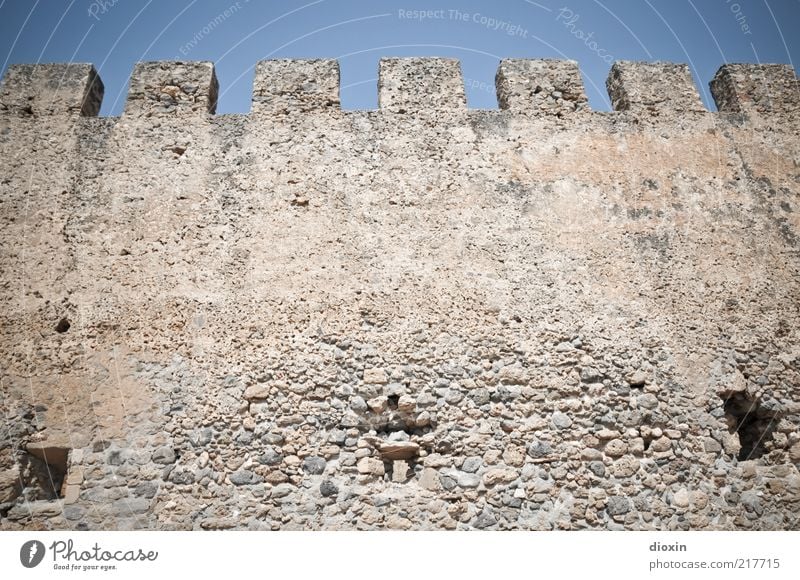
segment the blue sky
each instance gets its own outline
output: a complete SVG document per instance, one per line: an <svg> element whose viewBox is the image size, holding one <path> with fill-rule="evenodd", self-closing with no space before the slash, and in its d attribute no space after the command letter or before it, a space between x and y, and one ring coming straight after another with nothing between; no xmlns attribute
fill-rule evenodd
<svg viewBox="0 0 800 580"><path fill-rule="evenodd" d="M713 109L706 84L723 62L773 62L794 64L800 60L800 0L537 0L457 0L426 2L411 0L297 0L275 1L241 0L185 0L172 2L152 0L0 0L0 62L3 71L12 63L41 62L93 62L107 86L101 115L119 114L124 105L129 75L137 60L209 60L215 62L220 85L219 113L249 111L254 64L264 58L338 58L341 66L343 106L351 110L376 107L378 59L385 56L443 56L461 59L470 108L496 108L493 78L500 58L570 58L579 62L592 108L609 110L604 84L612 60L663 60L689 63L704 101Z"/></svg>

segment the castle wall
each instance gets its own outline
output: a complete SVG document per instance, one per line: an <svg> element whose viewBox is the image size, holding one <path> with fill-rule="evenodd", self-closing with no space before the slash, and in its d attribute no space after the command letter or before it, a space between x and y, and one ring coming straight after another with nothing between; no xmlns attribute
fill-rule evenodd
<svg viewBox="0 0 800 580"><path fill-rule="evenodd" d="M443 59L384 59L380 65L378 110L341 111L336 61L263 61L257 66L250 114L216 115L218 85L211 63L141 63L135 68L125 112L118 118L97 118L103 85L90 65L12 66L0 87L0 215L2 410L8 427L0 436L0 529L797 529L800 512L800 424L798 88L794 70L782 65L724 65L710 84L720 112L705 111L686 65L616 62L607 81L614 112L591 111L576 62L508 59L497 69L498 110L468 110L458 61ZM55 500L42 491L40 460L55 467L61 449L69 453Z"/></svg>

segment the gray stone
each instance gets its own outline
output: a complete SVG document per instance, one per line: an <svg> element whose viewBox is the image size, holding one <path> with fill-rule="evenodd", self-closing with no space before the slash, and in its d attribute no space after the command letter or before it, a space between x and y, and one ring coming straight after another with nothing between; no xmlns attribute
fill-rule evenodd
<svg viewBox="0 0 800 580"><path fill-rule="evenodd" d="M83 506L77 505L69 505L64 507L63 514L64 518L70 521L74 521L82 519L86 515L86 510Z"/></svg>
<svg viewBox="0 0 800 580"><path fill-rule="evenodd" d="M350 408L357 413L362 413L367 411L367 404L363 398L357 395L350 398Z"/></svg>
<svg viewBox="0 0 800 580"><path fill-rule="evenodd" d="M551 418L552 425L559 429L565 429L569 428L572 424L572 420L569 416L561 412L554 412Z"/></svg>
<svg viewBox="0 0 800 580"><path fill-rule="evenodd" d="M476 405L481 406L490 403L490 395L489 391L485 388L481 387L473 390L469 393L469 397L473 400Z"/></svg>
<svg viewBox="0 0 800 580"><path fill-rule="evenodd" d="M485 529L493 526L497 524L497 521L492 513L487 508L477 516L473 523L473 527L480 529Z"/></svg>
<svg viewBox="0 0 800 580"><path fill-rule="evenodd" d="M437 401L436 397L429 393L425 392L417 396L416 401L417 407L431 407L436 405Z"/></svg>
<svg viewBox="0 0 800 580"><path fill-rule="evenodd" d="M459 472L456 476L457 483L460 487L465 488L475 488L479 486L481 481L481 477L475 473L471 473Z"/></svg>
<svg viewBox="0 0 800 580"><path fill-rule="evenodd" d="M194 483L195 479L194 473L190 471L186 470L181 470L177 469L172 471L169 477L170 481L176 484L181 485L188 485Z"/></svg>
<svg viewBox="0 0 800 580"><path fill-rule="evenodd" d="M278 499L283 498L294 492L296 489L295 487L289 484L284 483L276 486L272 489L271 497Z"/></svg>
<svg viewBox="0 0 800 580"><path fill-rule="evenodd" d="M151 501L145 498L129 498L125 497L115 501L113 505L114 512L118 515L124 516L132 514L141 514L146 512L150 509Z"/></svg>
<svg viewBox="0 0 800 580"><path fill-rule="evenodd" d="M520 396L520 387L507 387L500 384L491 395L491 400L497 402L501 402L509 404L513 404L513 401Z"/></svg>
<svg viewBox="0 0 800 580"><path fill-rule="evenodd" d="M461 467L461 470L468 473L476 473L483 463L483 459L478 456L473 456L465 459Z"/></svg>
<svg viewBox="0 0 800 580"><path fill-rule="evenodd" d="M314 475L318 475L323 473L326 467L327 462L324 458L317 456L308 456L303 461L303 469L308 473Z"/></svg>
<svg viewBox="0 0 800 580"><path fill-rule="evenodd" d="M236 471L229 476L230 482L237 486L246 485L251 485L263 482L263 478L251 471L243 469Z"/></svg>
<svg viewBox="0 0 800 580"><path fill-rule="evenodd" d="M551 445L547 442L538 440L533 440L529 445L527 450L528 455L535 459L546 457L552 454L553 450Z"/></svg>
<svg viewBox="0 0 800 580"><path fill-rule="evenodd" d="M258 457L258 461L263 465L268 465L272 466L280 464L283 460L283 456L278 452L274 449L268 448L265 452Z"/></svg>
<svg viewBox="0 0 800 580"><path fill-rule="evenodd" d="M155 496L158 491L159 487L156 483L151 481L139 483L134 489L134 495L151 499Z"/></svg>
<svg viewBox="0 0 800 580"><path fill-rule="evenodd" d="M594 383L602 381L602 374L594 367L590 366L586 366L581 369L580 376L581 381L585 383Z"/></svg>
<svg viewBox="0 0 800 580"><path fill-rule="evenodd" d="M399 398L407 393L407 387L402 383L394 382L385 386L384 391L384 395L388 397L395 397Z"/></svg>
<svg viewBox="0 0 800 580"><path fill-rule="evenodd" d="M458 405L464 398L464 394L459 391L451 389L448 390L445 396L445 402L450 405Z"/></svg>
<svg viewBox="0 0 800 580"><path fill-rule="evenodd" d="M549 491L555 486L553 479L549 478L535 477L530 482L532 485L532 489L533 493L537 494L541 494Z"/></svg>
<svg viewBox="0 0 800 580"><path fill-rule="evenodd" d="M442 488L446 491L451 491L458 487L458 484L455 476L451 474L439 473L439 482Z"/></svg>
<svg viewBox="0 0 800 580"><path fill-rule="evenodd" d="M127 459L129 454L126 451L117 449L110 451L107 456L107 461L109 465L116 466L121 466Z"/></svg>
<svg viewBox="0 0 800 580"><path fill-rule="evenodd" d="M11 521L19 521L30 517L30 513L29 509L25 506L21 504L15 505L11 504L12 506L7 512L5 517Z"/></svg>
<svg viewBox="0 0 800 580"><path fill-rule="evenodd" d="M330 432L328 440L332 443L341 446L345 444L347 438L346 431L337 429Z"/></svg>
<svg viewBox="0 0 800 580"><path fill-rule="evenodd" d="M274 445L278 446L282 445L285 441L284 436L278 433L266 433L261 436L261 441L266 445Z"/></svg>
<svg viewBox="0 0 800 580"><path fill-rule="evenodd" d="M591 472L598 477L603 477L606 471L605 466L602 461L593 461L589 463L588 467Z"/></svg>
<svg viewBox="0 0 800 580"><path fill-rule="evenodd" d="M51 517L60 515L62 512L62 507L60 503L56 501L31 501L22 505L15 506L15 509L19 507L25 515L29 515L33 518L40 517Z"/></svg>
<svg viewBox="0 0 800 580"><path fill-rule="evenodd" d="M153 452L151 459L154 463L161 464L165 465L174 463L176 460L176 454L174 449L170 447L160 447Z"/></svg>
<svg viewBox="0 0 800 580"><path fill-rule="evenodd" d="M648 409L654 409L659 406L659 402L658 398L654 395L650 393L646 393L637 397L637 406Z"/></svg>
<svg viewBox="0 0 800 580"><path fill-rule="evenodd" d="M189 436L189 440L191 444L195 447L204 447L208 445L213 439L213 430L210 428L203 428L205 429L196 430L192 432Z"/></svg>
<svg viewBox="0 0 800 580"><path fill-rule="evenodd" d="M630 509L630 502L626 497L620 496L612 496L607 499L606 512L612 516L621 515L627 513Z"/></svg>
<svg viewBox="0 0 800 580"><path fill-rule="evenodd" d="M739 500L747 512L753 513L758 516L762 515L764 510L760 499L756 492L752 491L747 491L742 493Z"/></svg>
<svg viewBox="0 0 800 580"><path fill-rule="evenodd" d="M330 480L324 480L320 485L320 492L323 497L330 497L338 495L339 489L335 483Z"/></svg>

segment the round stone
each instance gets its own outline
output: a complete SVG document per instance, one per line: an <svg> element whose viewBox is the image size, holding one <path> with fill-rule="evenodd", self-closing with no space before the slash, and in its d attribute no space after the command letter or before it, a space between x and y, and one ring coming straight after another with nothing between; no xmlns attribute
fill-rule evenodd
<svg viewBox="0 0 800 580"><path fill-rule="evenodd" d="M323 497L330 497L335 496L339 493L339 489L331 480L324 480L320 485L320 492Z"/></svg>
<svg viewBox="0 0 800 580"><path fill-rule="evenodd" d="M318 475L323 473L325 469L326 465L326 461L324 458L317 456L309 456L304 459L303 464L303 469L308 473L314 475Z"/></svg>
<svg viewBox="0 0 800 580"><path fill-rule="evenodd" d="M556 412L552 415L551 419L553 426L559 429L567 429L572 425L572 421L569 416L561 412Z"/></svg>

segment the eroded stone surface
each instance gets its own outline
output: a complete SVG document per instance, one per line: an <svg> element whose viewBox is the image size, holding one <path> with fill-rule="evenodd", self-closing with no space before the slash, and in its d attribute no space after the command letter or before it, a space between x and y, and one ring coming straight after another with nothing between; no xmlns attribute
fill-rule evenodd
<svg viewBox="0 0 800 580"><path fill-rule="evenodd" d="M478 112L465 108L457 62L389 60L381 69L383 109L341 112L337 103L338 69L331 60L260 64L252 115L212 115L217 82L209 63L159 63L139 66L125 115L95 119L99 86L89 65L10 71L0 91L0 273L3 430L0 434L0 529L797 529L800 522L800 385L798 125L790 78L785 68L734 66L716 76L721 113L702 111L684 68L623 63L609 81L619 112L589 111L574 63L508 61L497 76L504 109ZM70 451L61 499L47 499L46 462L26 451L49 446ZM67 72L55 99L45 103L52 78ZM774 99L758 91L771 85L782 91Z"/></svg>

